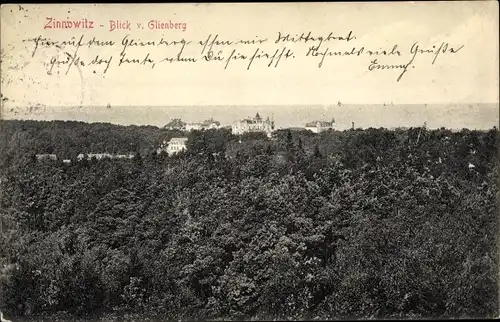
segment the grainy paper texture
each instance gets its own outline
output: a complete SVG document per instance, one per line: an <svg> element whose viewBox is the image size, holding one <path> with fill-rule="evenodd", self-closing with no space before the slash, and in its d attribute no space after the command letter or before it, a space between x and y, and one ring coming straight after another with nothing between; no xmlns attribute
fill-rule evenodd
<svg viewBox="0 0 500 322"><path fill-rule="evenodd" d="M16 112L30 118L22 107L38 105L49 108L42 117L73 117L86 111L67 109L76 106L113 106L140 107L171 106L311 105L360 104L469 104L498 102L498 13L497 2L471 2L406 3L254 4L210 4L88 5L8 5L2 7L2 72L3 114L5 118L16 117ZM487 112L479 108L452 116L435 125L462 125L456 119L464 119L465 126L490 127L498 122L498 112L490 108ZM385 113L383 125L390 125L391 120L400 125L401 112L369 108L361 110L370 120L376 114ZM438 111L422 109L408 112L428 115L428 122L434 122L432 112L436 112L436 118L443 118L443 106ZM140 114L135 122L150 123L158 117ZM119 122L127 122L128 109L124 117L117 117ZM409 64L406 70L398 66Z"/></svg>
<svg viewBox="0 0 500 322"><path fill-rule="evenodd" d="M32 316L73 320L82 316L99 319L297 319L498 317L498 228L499 18L497 1L446 2L223 4L111 4L59 5L13 4L1 6L0 211L0 310L15 321Z"/></svg>

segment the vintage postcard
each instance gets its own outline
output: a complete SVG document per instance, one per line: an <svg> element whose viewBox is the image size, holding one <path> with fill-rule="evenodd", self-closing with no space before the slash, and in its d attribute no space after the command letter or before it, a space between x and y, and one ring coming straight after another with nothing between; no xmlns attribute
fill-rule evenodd
<svg viewBox="0 0 500 322"><path fill-rule="evenodd" d="M0 212L0 321L329 320L361 319L492 318L499 317L499 38L499 7L496 1L447 1L443 2L171 4L15 4L1 5Z"/></svg>

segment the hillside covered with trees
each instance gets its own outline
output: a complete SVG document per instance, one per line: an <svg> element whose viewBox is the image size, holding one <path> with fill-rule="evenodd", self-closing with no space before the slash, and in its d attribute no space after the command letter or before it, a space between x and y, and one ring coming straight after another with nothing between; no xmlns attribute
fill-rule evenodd
<svg viewBox="0 0 500 322"><path fill-rule="evenodd" d="M330 131L319 134L279 130L271 140L264 135L233 136L228 130L214 130L189 133L188 150L171 157L155 152L161 141L184 134L159 128L68 122L0 121L0 269L0 309L11 316L48 316L61 314L73 317L104 314L138 314L169 319L301 319L459 317L498 317L498 201L499 195L498 130L480 131L413 128L391 131L384 129ZM136 153L132 160L85 160L64 165L60 159L74 159L78 153ZM57 153L59 161L35 160L36 153Z"/></svg>

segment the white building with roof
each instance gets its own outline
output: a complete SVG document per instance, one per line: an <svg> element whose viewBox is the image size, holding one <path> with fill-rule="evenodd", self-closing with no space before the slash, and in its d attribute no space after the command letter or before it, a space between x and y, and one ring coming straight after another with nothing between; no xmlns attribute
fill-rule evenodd
<svg viewBox="0 0 500 322"><path fill-rule="evenodd" d="M333 129L335 129L335 121L333 118L332 121L320 121L320 120L307 123L305 126L306 130L309 130L315 133L319 133Z"/></svg>
<svg viewBox="0 0 500 322"><path fill-rule="evenodd" d="M255 117L252 119L249 118L237 121L232 126L232 134L238 135L246 133L257 132L261 132L265 133L269 138L274 130L274 122L269 119L269 116L264 121L260 116L258 112Z"/></svg>
<svg viewBox="0 0 500 322"><path fill-rule="evenodd" d="M187 123L185 126L186 131L201 130L217 129L221 128L221 126L220 122L216 121L212 118L199 123Z"/></svg>
<svg viewBox="0 0 500 322"><path fill-rule="evenodd" d="M188 138L184 137L180 137L176 138L172 138L167 142L165 139L158 150L157 148L157 153L160 153L164 151L170 156L180 152L183 151L187 150L187 144Z"/></svg>

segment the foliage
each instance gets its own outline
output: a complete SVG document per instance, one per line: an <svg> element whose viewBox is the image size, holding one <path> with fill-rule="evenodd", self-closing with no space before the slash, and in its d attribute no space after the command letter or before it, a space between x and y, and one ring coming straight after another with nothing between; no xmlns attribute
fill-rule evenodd
<svg viewBox="0 0 500 322"><path fill-rule="evenodd" d="M273 139L258 135L233 136L226 130L195 131L189 135L188 150L172 157L152 153L162 140L183 134L151 127L122 127L113 125L64 122L0 121L1 209L0 265L11 265L0 276L0 306L13 315L48 315L63 312L74 315L121 312L162 315L170 319L322 319L394 317L491 317L498 314L498 201L499 165L497 161L498 132L430 130L419 128L392 131L375 129L319 133L279 131ZM36 153L56 153L66 159L84 152L130 152L130 148L141 154L132 160L95 160L76 162L38 161L30 156Z"/></svg>

